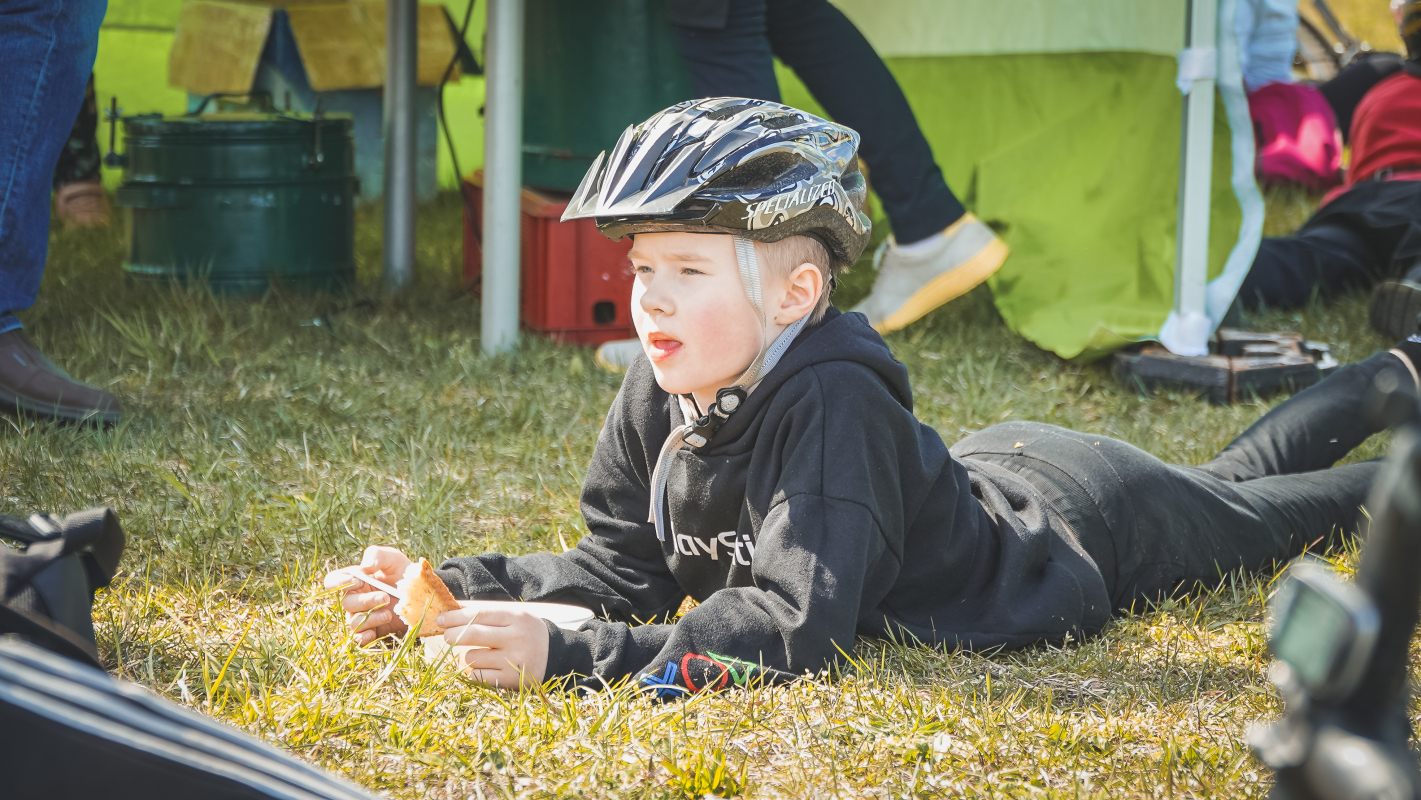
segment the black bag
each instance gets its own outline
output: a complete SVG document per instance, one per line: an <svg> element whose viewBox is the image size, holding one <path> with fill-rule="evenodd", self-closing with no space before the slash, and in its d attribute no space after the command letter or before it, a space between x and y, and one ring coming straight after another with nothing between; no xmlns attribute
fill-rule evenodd
<svg viewBox="0 0 1421 800"><path fill-rule="evenodd" d="M125 541L116 516L105 508L59 518L36 514L28 523L0 516L0 536L27 545L21 552L0 548L0 766L0 796L6 800L48 800L52 798L103 798L107 800L374 800L373 796L353 784L320 771L263 742L104 672L97 659L91 613L93 591L111 582Z"/></svg>
<svg viewBox="0 0 1421 800"><path fill-rule="evenodd" d="M111 800L374 800L374 795L349 782L308 765L255 738L160 697L146 689L9 636L0 636L0 763L5 765L0 781L0 795L7 800L49 800L53 798L101 798Z"/></svg>
<svg viewBox="0 0 1421 800"><path fill-rule="evenodd" d="M23 551L0 547L0 633L14 633L65 656L98 666L95 637L92 622L92 599L97 589L108 586L115 573L126 541L116 515L108 508L99 508L73 514L63 519L51 515L35 514L27 522L0 515L0 537L23 545Z"/></svg>

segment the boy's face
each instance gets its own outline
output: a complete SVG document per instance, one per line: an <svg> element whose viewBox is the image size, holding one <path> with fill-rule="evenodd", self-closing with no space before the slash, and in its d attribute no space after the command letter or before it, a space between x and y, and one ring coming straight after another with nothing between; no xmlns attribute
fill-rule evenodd
<svg viewBox="0 0 1421 800"><path fill-rule="evenodd" d="M629 256L636 274L631 303L632 316L642 345L662 389L673 394L693 393L703 410L719 389L732 385L749 366L761 348L761 323L743 288L731 235L668 232L637 234ZM762 273L766 301L775 296L772 276Z"/></svg>

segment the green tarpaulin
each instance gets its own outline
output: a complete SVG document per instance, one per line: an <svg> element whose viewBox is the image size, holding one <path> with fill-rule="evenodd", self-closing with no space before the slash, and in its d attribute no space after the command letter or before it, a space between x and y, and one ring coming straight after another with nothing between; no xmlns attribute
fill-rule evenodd
<svg viewBox="0 0 1421 800"><path fill-rule="evenodd" d="M909 98L950 185L978 216L997 226L1013 252L990 284L999 310L1012 328L1033 342L1066 358L1094 359L1129 342L1156 336L1172 305L1181 113L1174 58L1142 53L1079 53L886 59ZM1229 186L1229 136L1222 108L1215 116L1213 211L1210 229L1210 278L1218 275L1238 233L1240 213ZM782 72L786 102L818 111L806 90Z"/></svg>
<svg viewBox="0 0 1421 800"><path fill-rule="evenodd" d="M1183 47L1187 0L831 0L853 21L883 57L1083 52L1145 52L1172 57Z"/></svg>

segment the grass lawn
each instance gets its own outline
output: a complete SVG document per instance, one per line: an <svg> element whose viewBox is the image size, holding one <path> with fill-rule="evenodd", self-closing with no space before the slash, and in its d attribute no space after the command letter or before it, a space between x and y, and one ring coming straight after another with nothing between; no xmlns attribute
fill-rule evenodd
<svg viewBox="0 0 1421 800"><path fill-rule="evenodd" d="M1262 796L1270 782L1243 745L1243 727L1280 709L1266 680L1261 617L1270 579L1231 576L1214 592L1120 619L1091 641L985 657L863 642L837 678L657 705L620 690L587 697L496 693L425 665L415 651L354 648L344 637L334 600L315 586L326 568L353 561L367 543L395 543L414 555L559 551L580 537L577 492L617 378L594 367L590 351L529 338L511 358L480 359L476 305L458 283L458 201L447 196L421 213L419 285L394 300L378 292L378 216L365 214L358 233L363 287L339 298L272 295L254 302L130 286L118 277L121 231L56 232L39 305L23 317L41 346L72 373L119 393L128 415L116 429L94 430L6 419L0 441L0 512L20 515L112 505L130 534L121 576L95 607L101 650L112 670L395 797L825 795ZM1170 461L1206 460L1271 406L1269 401L1217 408L1182 394L1141 397L1112 380L1105 364L1074 366L1039 351L1005 329L984 287L889 340L912 374L919 414L949 441L998 421L1029 418L1119 437ZM1353 362L1386 344L1365 325L1364 296L1303 312L1249 318L1260 329L1290 328L1334 344L1339 360ZM1307 200L1274 196L1274 230L1300 222ZM842 288L845 303L866 291L863 270ZM1355 458L1379 456L1386 443L1374 439Z"/></svg>

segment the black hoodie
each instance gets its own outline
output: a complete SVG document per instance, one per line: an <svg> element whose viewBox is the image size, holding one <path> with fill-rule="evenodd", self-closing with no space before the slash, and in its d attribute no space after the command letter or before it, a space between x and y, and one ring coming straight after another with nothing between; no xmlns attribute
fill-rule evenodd
<svg viewBox="0 0 1421 800"><path fill-rule="evenodd" d="M989 464L953 459L938 433L914 418L907 372L860 314L831 311L822 324L806 331L725 424L705 452L678 451L668 474L668 541L660 542L648 517L651 475L663 442L683 418L677 399L660 389L644 357L633 363L609 412L586 476L581 505L589 533L568 553L453 558L439 572L457 597L562 602L595 609L601 617L572 632L551 628L547 676L570 676L586 687L633 676L663 696L742 683L752 674L775 680L821 670L850 652L857 634L981 650L1093 634L1109 619L1104 580L1039 492L1018 476ZM701 603L674 624L666 624L688 594Z"/></svg>

